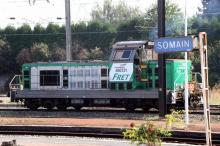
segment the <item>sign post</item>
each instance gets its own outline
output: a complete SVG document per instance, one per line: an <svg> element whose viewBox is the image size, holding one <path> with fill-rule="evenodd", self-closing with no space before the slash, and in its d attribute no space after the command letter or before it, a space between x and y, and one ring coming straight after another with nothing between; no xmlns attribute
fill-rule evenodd
<svg viewBox="0 0 220 146"><path fill-rule="evenodd" d="M193 38L190 36L184 36L186 37L168 38L160 38L155 41L154 50L158 53L178 52L185 52L185 92L185 109L186 115L185 113L186 128L189 122L188 113L188 72L187 57L187 53L188 51L192 51L193 47Z"/></svg>
<svg viewBox="0 0 220 146"><path fill-rule="evenodd" d="M158 63L159 83L159 91L158 89L159 95L159 117L163 117L164 118L167 113L166 96L166 65L165 61L166 59L166 55L162 53L158 55ZM165 5L165 0L157 0L158 4L158 38L163 37L165 37L165 12L166 14Z"/></svg>

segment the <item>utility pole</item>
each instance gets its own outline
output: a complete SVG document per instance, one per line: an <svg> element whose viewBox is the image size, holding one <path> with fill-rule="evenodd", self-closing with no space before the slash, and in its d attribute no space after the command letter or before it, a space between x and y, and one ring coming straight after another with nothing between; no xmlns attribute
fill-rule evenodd
<svg viewBox="0 0 220 146"><path fill-rule="evenodd" d="M159 117L160 117L164 118L167 113L166 95L166 70L165 53L164 55L163 53L158 55L158 60L159 68L158 66L159 76ZM163 37L165 37L165 0L158 0L158 38Z"/></svg>
<svg viewBox="0 0 220 146"><path fill-rule="evenodd" d="M72 44L71 31L71 23L70 8L70 0L65 0L65 8L66 24L66 61L71 61L72 59L72 52L71 48Z"/></svg>
<svg viewBox="0 0 220 146"><path fill-rule="evenodd" d="M188 100L189 96L188 85L188 56L186 51L185 54L185 58L184 56L185 60L185 73L184 71L185 78L184 76L185 80L185 88L184 92L185 98L184 96L185 106L185 128L187 128L189 124L189 105ZM187 36L187 24L188 26L187 19L187 0L185 0L185 19L184 17L185 21L185 26L184 24L185 28L185 36Z"/></svg>

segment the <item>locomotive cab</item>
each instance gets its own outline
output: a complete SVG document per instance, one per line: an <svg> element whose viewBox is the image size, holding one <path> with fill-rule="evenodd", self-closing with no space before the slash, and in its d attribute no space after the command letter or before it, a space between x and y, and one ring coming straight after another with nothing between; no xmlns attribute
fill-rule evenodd
<svg viewBox="0 0 220 146"><path fill-rule="evenodd" d="M115 44L113 46L112 52L110 57L110 61L111 63L109 76L110 88L114 90L127 90L142 89L146 88L146 82L148 81L147 76L147 62L145 62L151 58L147 55L150 50L152 55L153 53L153 44L152 42L144 41L128 41L124 42L118 42Z"/></svg>

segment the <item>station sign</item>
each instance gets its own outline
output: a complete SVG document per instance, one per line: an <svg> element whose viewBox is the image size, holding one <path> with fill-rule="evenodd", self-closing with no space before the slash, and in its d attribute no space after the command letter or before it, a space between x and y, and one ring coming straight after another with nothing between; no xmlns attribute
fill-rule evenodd
<svg viewBox="0 0 220 146"><path fill-rule="evenodd" d="M187 36L187 37L168 38L160 38L155 40L154 48L155 52L160 53L177 52L183 52L192 51L193 47L193 38L191 36Z"/></svg>
<svg viewBox="0 0 220 146"><path fill-rule="evenodd" d="M132 73L133 75L133 63L113 63L111 68L110 70L109 77L109 81L112 82L121 82L130 81L131 79Z"/></svg>

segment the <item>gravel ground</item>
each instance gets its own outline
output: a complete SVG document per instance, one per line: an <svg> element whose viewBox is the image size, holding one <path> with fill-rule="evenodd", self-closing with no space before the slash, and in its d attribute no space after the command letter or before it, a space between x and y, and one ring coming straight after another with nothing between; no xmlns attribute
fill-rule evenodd
<svg viewBox="0 0 220 146"><path fill-rule="evenodd" d="M29 118L85 118L97 118L112 119L116 119L135 120L146 120L144 119L153 120L158 120L159 118L158 114L139 112L141 111L135 112L128 112L121 110L112 110L108 111L98 110L87 110L77 111L73 110L63 111L57 111L55 110L51 111L43 110L35 111L19 110L15 110L9 111L0 109L0 117L10 117ZM204 120L204 116L199 114L189 114L189 118L191 122L202 121ZM214 123L220 123L220 115L211 115L211 122ZM184 115L183 114L182 119L184 119Z"/></svg>
<svg viewBox="0 0 220 146"><path fill-rule="evenodd" d="M36 118L77 118L96 118L115 119L130 119L134 120L153 119L157 119L159 118L158 114L154 114L138 113L133 112L133 113L126 112L120 111L109 111L111 112L105 111L64 111L48 111L44 110L38 111L24 111L20 110L16 111L17 110L9 111L1 111L0 109L0 117L18 117L29 118L27 117Z"/></svg>

